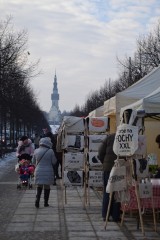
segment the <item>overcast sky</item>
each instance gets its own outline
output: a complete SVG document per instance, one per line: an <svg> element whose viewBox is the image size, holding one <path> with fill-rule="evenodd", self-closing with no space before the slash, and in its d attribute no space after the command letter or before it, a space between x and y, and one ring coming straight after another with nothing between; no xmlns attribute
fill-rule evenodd
<svg viewBox="0 0 160 240"><path fill-rule="evenodd" d="M132 56L136 46L136 39L142 34L147 34L156 25L160 15L160 0L0 0L0 19L4 20L8 14L12 16L15 29L21 30L26 29L29 37L28 42L29 57L31 61L36 61L40 59L39 69L43 73L36 78L32 79L31 84L37 97L41 108L48 112L51 107L51 94L53 90L53 85L55 70L58 82L58 89L60 97L59 104L60 111L68 111L73 109L76 104L82 106L85 102L87 95L92 91L99 90L110 77L114 81L118 75L118 66L116 58L118 56L122 59L126 56Z"/></svg>

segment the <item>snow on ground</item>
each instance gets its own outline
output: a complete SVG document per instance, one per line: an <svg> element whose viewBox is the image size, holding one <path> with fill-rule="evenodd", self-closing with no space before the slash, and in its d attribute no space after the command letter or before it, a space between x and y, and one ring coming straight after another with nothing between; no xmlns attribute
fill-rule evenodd
<svg viewBox="0 0 160 240"><path fill-rule="evenodd" d="M13 162L17 162L14 160L18 159L16 157L16 153L14 152L6 154L5 155L3 158L0 158L0 177L9 171L13 166Z"/></svg>

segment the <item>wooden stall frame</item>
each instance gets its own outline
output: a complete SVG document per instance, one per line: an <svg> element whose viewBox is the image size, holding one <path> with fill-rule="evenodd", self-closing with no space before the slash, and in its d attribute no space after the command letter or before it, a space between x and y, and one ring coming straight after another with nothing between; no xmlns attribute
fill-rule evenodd
<svg viewBox="0 0 160 240"><path fill-rule="evenodd" d="M140 219L141 227L143 235L144 235L144 227L142 215L141 210L140 201L139 194L138 190L137 181L135 181L135 192L137 200L138 208L139 215ZM108 220L111 204L113 192L111 192L110 195L109 199L109 203L107 211L106 221L105 222L104 228L106 231L107 223L108 225ZM124 209L122 215L121 226L122 226L124 218L125 212L125 211ZM132 169L132 173L133 171L133 162L131 157L128 161L130 161L130 162Z"/></svg>

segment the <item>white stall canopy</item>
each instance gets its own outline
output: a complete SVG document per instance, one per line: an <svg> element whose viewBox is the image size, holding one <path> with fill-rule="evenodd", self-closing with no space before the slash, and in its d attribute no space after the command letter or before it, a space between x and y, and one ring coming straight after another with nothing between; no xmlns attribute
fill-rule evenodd
<svg viewBox="0 0 160 240"><path fill-rule="evenodd" d="M104 116L115 115L116 111L116 97L115 96L109 99L104 102Z"/></svg>
<svg viewBox="0 0 160 240"><path fill-rule="evenodd" d="M120 117L122 117L123 112L128 109L136 110L137 112L142 111L144 111L145 114L153 115L160 114L160 87L147 96L143 98L142 99L135 102L122 108L121 109Z"/></svg>
<svg viewBox="0 0 160 240"><path fill-rule="evenodd" d="M79 117L71 116L64 116L61 126L61 129L65 130L66 133L73 133L80 132L84 132L84 122L83 118Z"/></svg>
<svg viewBox="0 0 160 240"><path fill-rule="evenodd" d="M153 70L147 75L137 82L128 88L123 91L116 94L116 108L117 120L119 123L119 116L121 108L125 107L126 105L131 104L145 97L160 87L160 66Z"/></svg>
<svg viewBox="0 0 160 240"><path fill-rule="evenodd" d="M97 108L91 112L89 113L88 117L103 117L104 115L104 106L104 105Z"/></svg>

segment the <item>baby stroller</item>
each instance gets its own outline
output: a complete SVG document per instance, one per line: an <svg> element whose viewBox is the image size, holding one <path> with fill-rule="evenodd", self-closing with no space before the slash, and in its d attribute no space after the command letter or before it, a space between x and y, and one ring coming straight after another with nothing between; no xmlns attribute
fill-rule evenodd
<svg viewBox="0 0 160 240"><path fill-rule="evenodd" d="M19 161L15 167L15 170L19 175L17 186L17 189L21 189L23 187L29 187L27 188L32 189L32 180L34 175L34 171L35 167L30 162L30 160L23 159Z"/></svg>

